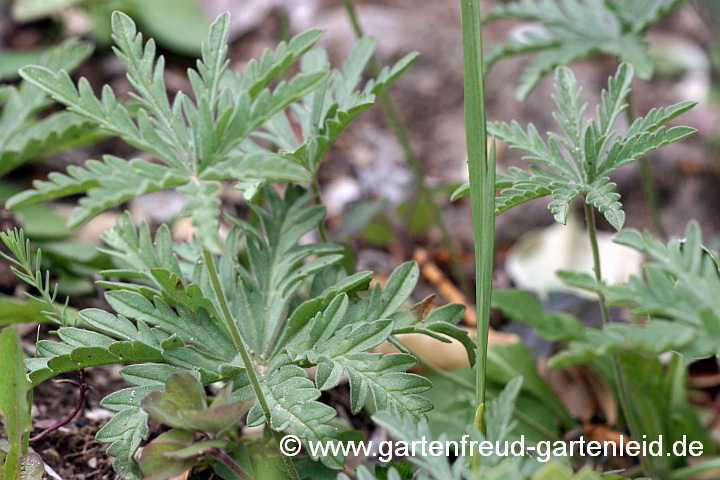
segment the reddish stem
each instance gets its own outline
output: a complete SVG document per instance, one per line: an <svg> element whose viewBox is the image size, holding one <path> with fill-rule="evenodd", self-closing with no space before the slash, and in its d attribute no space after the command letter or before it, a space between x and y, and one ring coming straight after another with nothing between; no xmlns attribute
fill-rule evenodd
<svg viewBox="0 0 720 480"><path fill-rule="evenodd" d="M224 463L228 467L241 478L247 480L252 480L246 471L231 457L223 450L219 448L215 448L208 452L208 453Z"/></svg>
<svg viewBox="0 0 720 480"><path fill-rule="evenodd" d="M78 415L84 404L86 392L92 388L85 382L84 375L84 371L80 369L80 382L73 380L58 380L57 383L69 383L80 388L80 393L78 401L75 408L68 417L43 431L39 434L29 439L30 442L35 442L43 438L52 432L64 426L74 419Z"/></svg>

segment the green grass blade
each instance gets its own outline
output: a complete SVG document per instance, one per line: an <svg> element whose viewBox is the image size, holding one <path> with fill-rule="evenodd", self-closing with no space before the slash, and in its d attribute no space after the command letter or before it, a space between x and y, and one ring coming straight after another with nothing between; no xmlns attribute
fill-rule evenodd
<svg viewBox="0 0 720 480"><path fill-rule="evenodd" d="M478 314L477 329L477 341L478 345L476 395L478 411L483 412L485 404L486 371L489 321L491 300L495 223L494 207L495 197L495 160L494 149L488 157L487 148L487 131L484 96L482 26L478 0L462 0L462 17L464 52L464 82L465 122L468 157L468 163L475 248L476 278L476 305ZM475 425L483 430L482 412Z"/></svg>
<svg viewBox="0 0 720 480"><path fill-rule="evenodd" d="M15 328L5 328L0 337L0 362L3 366L0 370L0 383L3 387L0 391L0 408L4 416L5 430L8 436L9 448L5 465L5 479L10 480L20 479L21 461L21 456L27 454L27 446L25 440L25 435L30 429L28 395L31 386L25 375L23 350Z"/></svg>

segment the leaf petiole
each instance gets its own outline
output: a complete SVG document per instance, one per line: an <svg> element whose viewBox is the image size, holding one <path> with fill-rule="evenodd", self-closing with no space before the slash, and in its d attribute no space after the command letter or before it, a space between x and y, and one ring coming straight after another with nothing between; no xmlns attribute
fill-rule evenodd
<svg viewBox="0 0 720 480"><path fill-rule="evenodd" d="M240 354L242 359L254 392L261 407L268 428L272 434L275 441L279 447L282 439L281 433L272 429L271 424L271 414L269 406L263 392L253 364L244 343L236 323L233 318L225 295L216 270L211 252L206 247L203 251L204 258L214 291L222 312L227 327L231 334L234 343ZM291 458L282 454L283 461L287 469L291 480L300 480Z"/></svg>
<svg viewBox="0 0 720 480"><path fill-rule="evenodd" d="M611 360L618 396L623 413L624 412L630 433L633 438L637 438L636 436L641 430L638 422L629 400L629 388L625 379L624 373L618 359L612 355ZM593 207L586 202L584 204L588 234L591 244L594 267L595 278L598 284L602 284L602 278L601 267L597 237L596 223ZM609 311L606 302L604 293L598 291L598 299L602 315L603 325L608 325L610 321ZM646 458L640 454L639 459L644 472L650 474L651 470Z"/></svg>

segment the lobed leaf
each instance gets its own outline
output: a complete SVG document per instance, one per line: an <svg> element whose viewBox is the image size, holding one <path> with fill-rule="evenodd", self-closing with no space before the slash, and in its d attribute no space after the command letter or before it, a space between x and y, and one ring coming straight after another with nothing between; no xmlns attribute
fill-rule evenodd
<svg viewBox="0 0 720 480"><path fill-rule="evenodd" d="M323 30L308 30L295 36L287 42L280 42L274 52L267 48L263 53L260 60L253 59L246 65L242 75L226 75L228 82L232 82L233 87L241 91L247 91L253 99L257 97L258 93L268 86L272 80L278 76L318 42L323 34Z"/></svg>
<svg viewBox="0 0 720 480"><path fill-rule="evenodd" d="M633 314L673 320L680 326L689 327L700 334L697 340L684 349L690 357L701 357L717 354L716 342L720 329L720 305L716 293L720 287L720 274L716 260L702 245L702 234L698 223L692 220L687 227L684 241L672 241L666 246L655 240L649 232L641 233L635 230L626 230L616 235L615 241L645 253L652 261L645 266L645 279L634 276L624 285L615 286L607 288L607 296L611 304L629 306Z"/></svg>
<svg viewBox="0 0 720 480"><path fill-rule="evenodd" d="M624 224L625 215L622 209L622 204L618 201L621 196L614 191L616 184L609 181L609 177L601 177L592 184L586 196L586 202L599 210L616 230L621 230Z"/></svg>
<svg viewBox="0 0 720 480"><path fill-rule="evenodd" d="M105 155L102 162L94 160L87 161L84 168L73 166L68 167L67 175L54 172L49 175L49 181L33 181L34 190L29 190L13 196L6 203L7 208L14 209L57 198L84 193L88 195L80 199L79 206L75 208L68 222L69 226L74 227L82 224L111 207L151 192L182 185L188 182L187 177L165 166L137 159L128 161L109 155Z"/></svg>
<svg viewBox="0 0 720 480"><path fill-rule="evenodd" d="M192 432L176 429L172 429L161 434L145 447L139 462L139 466L142 472L142 478L146 480L164 480L173 476L179 475L193 467L197 460L195 455L188 458L178 458L176 454L186 449L193 444L194 436Z"/></svg>
<svg viewBox="0 0 720 480"><path fill-rule="evenodd" d="M337 428L328 424L338 414L334 409L318 401L321 393L309 378L305 370L289 362L287 357L279 356L262 377L262 389L271 411L271 419L270 426L273 430L280 431L290 429L299 437L313 442L328 441L332 440L337 434ZM256 403L249 412L247 421L249 425L259 425L265 421L260 405ZM342 468L342 458L322 457L323 463L332 468Z"/></svg>
<svg viewBox="0 0 720 480"><path fill-rule="evenodd" d="M344 326L349 302L346 294L336 297L324 311L318 315L294 336L286 348L295 361L304 359L317 366L315 382L319 390L328 390L337 386L345 374L349 376L351 409L355 414L368 404L379 410L386 409L408 413L418 417L431 408L429 402L418 394L430 388L430 383L423 377L406 373L415 363L413 356L402 354L382 355L365 352L385 341L393 333L393 321L387 320L355 323Z"/></svg>
<svg viewBox="0 0 720 480"><path fill-rule="evenodd" d="M681 140L690 136L698 131L691 127L684 127L680 126L667 129L663 127L651 132L648 131L636 134L621 141L614 143L602 165L608 173L664 146Z"/></svg>
<svg viewBox="0 0 720 480"><path fill-rule="evenodd" d="M32 160L45 158L64 150L75 147L94 140L99 136L92 128L91 123L72 113L60 112L35 122L12 135L0 151L0 176L5 174Z"/></svg>
<svg viewBox="0 0 720 480"><path fill-rule="evenodd" d="M374 414L372 417L373 422L386 430L396 440L410 443L420 438L433 439L428 423L424 420L419 421L409 415L401 415L395 414L389 411L381 411ZM457 474L460 472L453 472L453 469L448 458L444 456L429 456L416 455L408 458L408 460L434 479L454 479L458 480L463 477ZM443 435L437 439L444 443L445 435Z"/></svg>
<svg viewBox="0 0 720 480"><path fill-rule="evenodd" d="M518 397L522 388L523 381L523 377L519 376L509 381L497 397L491 400L485 413L486 437L496 442L503 442L508 440L513 432L518 423L513 418ZM499 457L490 461L491 465L499 463Z"/></svg>
<svg viewBox="0 0 720 480"><path fill-rule="evenodd" d="M660 320L653 320L645 326L637 325L610 324L605 326L600 330L588 329L581 339L571 342L569 349L553 356L549 364L554 368L560 368L579 363L591 363L592 360L630 353L647 356L655 356L670 350L679 350L688 345L695 339L696 333L693 329L679 324Z"/></svg>
<svg viewBox="0 0 720 480"><path fill-rule="evenodd" d="M284 155L312 173L316 171L330 147L357 116L372 105L376 95L383 92L411 67L418 55L414 53L408 54L393 66L384 68L375 79L371 79L362 89L358 89L362 74L374 52L375 42L371 37L363 37L358 41L341 70L334 70L328 80L322 83L320 88L305 96L302 101L292 104L292 111L302 129L302 139L297 139L292 129L288 114L281 111L264 124L264 132L260 132L257 136L272 143L284 151ZM323 50L308 52L303 59L302 66L304 72L325 71L329 66L327 55Z"/></svg>
<svg viewBox="0 0 720 480"><path fill-rule="evenodd" d="M20 69L20 75L29 83L36 86L45 92L55 100L67 106L69 110L89 120L108 133L119 136L129 143L156 156L169 165L184 170L183 165L171 148L152 127L150 120L147 114L141 111L138 116L138 124L134 122L125 106L117 100L109 86L104 87L102 91L102 100L96 98L89 83L85 78L81 78L76 87L67 73L62 70L56 73L46 68L38 66L31 66Z"/></svg>
<svg viewBox="0 0 720 480"><path fill-rule="evenodd" d="M193 158L187 130L181 111L175 105L171 108L164 80L164 57L160 56L155 62L156 47L153 39L148 40L143 47L142 34L138 33L134 22L129 16L116 10L112 15L112 38L115 44L113 51L127 71L127 78L137 93L130 93L152 116L155 137L168 149L174 152L173 165L179 168L189 169ZM175 101L178 106L178 99L182 99L184 95L179 95Z"/></svg>
<svg viewBox="0 0 720 480"><path fill-rule="evenodd" d="M627 98L630 93L632 80L634 76L634 69L630 63L622 63L618 69L614 77L610 77L608 81L608 88L602 92L602 102L597 108L597 115L599 122L599 133L602 138L609 135L612 127L620 114L624 112L628 107Z"/></svg>
<svg viewBox="0 0 720 480"><path fill-rule="evenodd" d="M644 36L648 27L657 22L685 0L642 0L626 4L615 1L571 0L560 2L552 0L519 0L512 3L495 5L484 21L489 22L506 19L516 19L537 22L542 26L542 32L525 34L520 38L508 37L506 45L494 48L489 58L488 69L500 60L517 55L536 54L521 75L516 92L517 99L524 100L544 77L558 67L601 54L611 55L634 66L639 76L646 79L653 74L653 66Z"/></svg>
<svg viewBox="0 0 720 480"><path fill-rule="evenodd" d="M96 433L96 438L99 442L110 443L106 453L116 458L113 461L113 468L119 475L125 475L135 478L142 478L142 473L138 464L133 457L141 442L147 440L149 436L149 430L147 424L148 415L139 407L134 407L123 410L116 415Z"/></svg>
<svg viewBox="0 0 720 480"><path fill-rule="evenodd" d="M579 338L584 334L585 326L576 318L568 313L547 311L533 295L527 292L511 289L493 291L492 306L498 309L511 320L525 323L533 327L539 335L550 340L556 341L560 340L567 341Z"/></svg>
<svg viewBox="0 0 720 480"><path fill-rule="evenodd" d="M123 368L120 372L124 380L134 386L113 392L102 399L101 404L103 407L115 412L120 412L128 408L135 407L141 407L141 402L146 396L152 392L162 392L165 387L165 382L169 376L175 373L188 372L188 371L168 364L148 363L130 365Z"/></svg>
<svg viewBox="0 0 720 480"><path fill-rule="evenodd" d="M507 176L503 176L503 181L510 180L511 186L502 190L496 200L495 212L496 216L503 212L508 210L513 207L534 199L543 197L552 194L552 179L542 175L534 175L512 166ZM538 169L537 173L542 173Z"/></svg>
<svg viewBox="0 0 720 480"><path fill-rule="evenodd" d="M160 159L165 166L138 161L126 162L106 157L103 162L89 162L84 170L73 166L66 175L52 174L49 182L37 183L35 191L23 193L11 200L10 205L25 205L73 194L87 193L69 221L71 226L79 225L100 212L134 197L157 190L176 187L191 198L184 212L192 217L199 236L214 250L219 251L221 243L217 235L220 201L218 179L249 182L289 181L306 182L311 180L312 174L287 155L268 151L245 151L238 148L254 132L273 117L326 82L329 74L325 71L307 71L268 88L276 77L309 49L320 37L320 31L306 32L279 46L275 53L266 52L260 63L251 63L240 80L241 88L234 89L222 79L233 77L226 74L229 15L222 15L212 24L196 70L188 70L188 78L195 97L194 101L180 91L170 103L164 79L165 58L156 55L156 47L152 38L145 43L132 18L116 11L111 19L115 53L128 72L128 78L134 90L131 95L141 108L131 114L127 107L116 98L109 86L104 87L100 98L96 97L86 79L81 79L76 86L65 71L56 72L41 66L26 67L21 74L33 89L46 93L67 106L81 125L93 124ZM386 71L372 89L378 90L393 81L408 66L407 60L397 69ZM21 161L20 157L11 155L0 167ZM333 127L329 130L332 141L341 131ZM42 145L27 141L37 154ZM68 127L68 133L79 131Z"/></svg>
<svg viewBox="0 0 720 480"><path fill-rule="evenodd" d="M310 327L311 320L318 314L328 315L330 311L330 305L340 297L340 302L344 301L345 294L366 290L372 278L372 272L359 272L328 287L318 295L299 305L288 319L287 326L276 346L276 351L286 348L289 342L297 343L306 341L304 334ZM330 329L330 334L334 333L335 329ZM314 279L314 284L320 273ZM312 343L306 343L306 347Z"/></svg>
<svg viewBox="0 0 720 480"><path fill-rule="evenodd" d="M141 402L142 408L154 418L171 427L214 435L233 427L249 409L249 405L244 402L230 402L230 394L233 387L231 383L224 387L209 406L206 397L203 384L193 375L187 372L170 374L165 381L164 391L154 391L145 396ZM186 454L177 452L172 458L184 458Z"/></svg>
<svg viewBox="0 0 720 480"><path fill-rule="evenodd" d="M634 122L626 135L618 135L613 128L617 118L627 107L626 98L629 93L634 70L630 64L621 63L614 77L609 78L607 90L602 91L602 102L597 108L597 119L585 122L584 115L587 105L580 102L581 90L569 68L561 67L556 70L555 94L553 98L559 110L552 115L563 133L550 132L546 143L532 124L524 131L516 122L488 124L488 132L513 148L527 153L522 159L536 164L526 171L511 166L507 175L498 176L495 187L503 189L496 198L496 215L512 207L533 199L549 195L554 197L548 206L557 222L565 224L572 203L577 196L584 195L586 203L598 209L617 230L623 228L625 217L619 195L613 191L616 186L608 177L614 170L666 145L681 140L694 133L695 129L688 127L665 128L665 124L694 106L694 102L685 102L665 108L652 110L647 116ZM523 0L521 10L534 11L537 0ZM453 200L467 193L468 187L464 186L453 192ZM536 12L537 15L555 15L551 12ZM573 0L565 6L581 1Z"/></svg>
<svg viewBox="0 0 720 480"><path fill-rule="evenodd" d="M450 343L449 337L459 341L465 348L470 365L473 366L475 362L476 347L467 330L456 325L462 317L465 307L460 304L450 304L434 309L425 318L423 311L430 307L423 302L410 309L397 312L391 316L393 323L393 335L413 333L426 335L445 343ZM416 308L422 308L421 313L416 312Z"/></svg>
<svg viewBox="0 0 720 480"><path fill-rule="evenodd" d="M646 30L674 10L684 4L688 0L642 0L631 2L621 2L617 0L607 0L606 3L612 10L626 22L632 26L634 31L641 32Z"/></svg>
<svg viewBox="0 0 720 480"><path fill-rule="evenodd" d="M96 139L98 135L88 122L77 116L63 112L50 115L38 120L37 115L48 106L48 98L42 90L26 82L21 82L17 88L8 86L5 90L7 97L2 101L5 105L0 114L0 176L29 161L46 157L55 153ZM19 67L27 63L37 63L51 70L63 68L72 71L92 53L93 48L91 44L72 39L64 42L41 53L35 62L23 62Z"/></svg>
<svg viewBox="0 0 720 480"><path fill-rule="evenodd" d="M313 194L298 187L289 187L283 199L271 189L267 190L271 211L253 207L263 226L265 237L250 236L247 240L249 269L233 263L228 259L221 262L221 276L227 280L224 287L234 318L251 319L245 327L245 339L252 350L269 354L277 351L275 346L285 327L284 310L303 280L340 261L342 248L336 245L319 243L300 246L296 244L301 237L323 220L326 209L321 206L306 206ZM313 261L303 262L312 255L317 256ZM226 276L222 274L224 268L229 270ZM236 269L235 273L230 272L230 267Z"/></svg>
<svg viewBox="0 0 720 480"><path fill-rule="evenodd" d="M137 228L129 213L125 212L123 216L116 221L116 225L101 236L107 248L99 248L99 251L111 256L116 263L121 269L106 270L100 273L107 277L140 278L155 283L159 290L160 285L159 274L154 272L158 269L162 269L168 274L182 279L183 275L178 258L174 250L175 245L172 240L170 231L167 225L162 225L156 230L154 240L151 235L148 223L143 221Z"/></svg>
<svg viewBox="0 0 720 480"><path fill-rule="evenodd" d="M38 351L42 356L25 360L25 364L30 372L30 380L36 385L54 376L63 373L99 365L146 362L165 362L157 338L150 340L152 333L148 332L147 327L139 327L133 333L131 339L115 341L109 336L73 327L63 327L58 330L62 342L58 342L42 340L38 344ZM83 320L88 321L91 316L86 316ZM128 321L126 327L131 326Z"/></svg>

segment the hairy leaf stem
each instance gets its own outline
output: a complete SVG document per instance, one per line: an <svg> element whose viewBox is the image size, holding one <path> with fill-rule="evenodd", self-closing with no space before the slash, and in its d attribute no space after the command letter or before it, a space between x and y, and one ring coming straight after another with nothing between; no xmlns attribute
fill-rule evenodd
<svg viewBox="0 0 720 480"><path fill-rule="evenodd" d="M602 281L602 277L599 250L597 239L597 233L595 217L593 207L586 202L584 202L585 211L588 235L590 240L592 252L595 278L599 285ZM606 304L604 293L599 293L598 296L601 310L603 325L607 325L610 321L609 312L608 308Z"/></svg>
<svg viewBox="0 0 720 480"><path fill-rule="evenodd" d="M631 408L629 391L630 389L619 361L615 356L611 356L611 361L617 392L621 407L625 417L631 437L637 439L641 429L635 413ZM588 235L590 240L592 250L595 278L598 285L602 284L602 278L600 258L597 237L595 214L592 206L585 202L584 203ZM602 292L598 292L598 299L601 312L603 325L607 325L611 322L605 296ZM644 473L649 475L651 472L650 466L645 457L641 454L639 457Z"/></svg>
<svg viewBox="0 0 720 480"><path fill-rule="evenodd" d="M281 433L272 429L271 424L271 414L269 406L263 392L254 367L244 343L236 323L233 318L215 267L212 253L205 247L203 254L212 285L226 324L235 345L240 354L254 392L262 409L265 419L268 428L272 434L275 441L279 448L282 438ZM291 458L281 453L285 465L291 480L299 480L299 476L295 468Z"/></svg>
<svg viewBox="0 0 720 480"><path fill-rule="evenodd" d="M424 168L417 156L411 144L408 132L392 98L386 88L379 94L393 131L403 151L419 191L429 207L431 219L440 230L443 240L443 244L449 253L450 266L456 279L466 296L471 296L471 290L456 248L444 219L443 212L433 197L432 192L426 181ZM362 38L365 34L354 6L352 0L342 0L357 38ZM374 55L369 60L369 67L373 76L377 77L380 73L381 69Z"/></svg>
<svg viewBox="0 0 720 480"><path fill-rule="evenodd" d="M323 242L328 243L330 242L330 240L326 230L324 217L318 224L317 229L320 237ZM318 183L316 175L311 185L312 192L315 194L317 204L322 204L321 194L319 188Z"/></svg>

